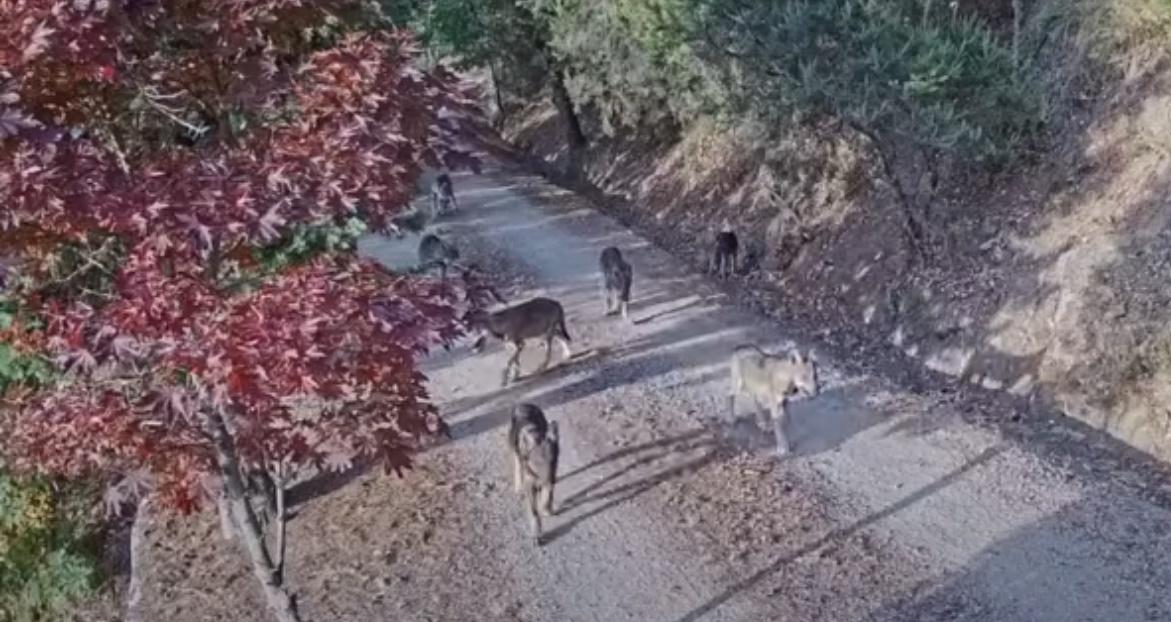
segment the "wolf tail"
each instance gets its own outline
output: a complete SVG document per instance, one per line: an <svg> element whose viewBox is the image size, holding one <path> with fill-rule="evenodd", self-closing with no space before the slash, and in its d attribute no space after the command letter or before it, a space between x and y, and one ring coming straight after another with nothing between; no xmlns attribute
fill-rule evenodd
<svg viewBox="0 0 1171 622"><path fill-rule="evenodd" d="M558 329L558 334L568 342L573 342L567 330L565 322L564 313L562 313L558 319L559 324Z"/></svg>

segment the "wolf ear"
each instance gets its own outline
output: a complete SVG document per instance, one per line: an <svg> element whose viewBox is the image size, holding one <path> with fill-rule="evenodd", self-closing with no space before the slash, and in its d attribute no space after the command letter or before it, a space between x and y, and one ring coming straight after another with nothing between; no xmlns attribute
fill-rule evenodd
<svg viewBox="0 0 1171 622"><path fill-rule="evenodd" d="M795 347L790 353L790 360L795 364L799 365L804 363L804 359L799 349Z"/></svg>

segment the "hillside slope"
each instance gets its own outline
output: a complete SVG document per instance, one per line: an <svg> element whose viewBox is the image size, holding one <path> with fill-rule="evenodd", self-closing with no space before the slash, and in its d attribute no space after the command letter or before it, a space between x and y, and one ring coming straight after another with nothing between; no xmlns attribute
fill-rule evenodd
<svg viewBox="0 0 1171 622"><path fill-rule="evenodd" d="M938 187L926 192L933 251L925 259L911 254L906 242L904 205L865 138L835 123L793 128L777 138L757 120L737 119L720 123L701 117L672 132L659 125L639 125L607 135L596 118L590 127L591 145L571 164L561 119L551 105L535 100L507 120L504 137L535 157L543 171L582 191L628 223L702 266L714 232L726 221L740 234L750 253L740 282L770 302L779 314L832 334L848 352L899 353L936 372L994 390L1007 390L1037 406L1060 411L1107 432L1148 453L1171 460L1171 246L1171 55L1134 44L1114 60L1127 66L1096 66L1104 74L1088 85L1083 66L1079 78L1063 76L1070 92L1043 150L994 175L957 158L941 163ZM920 170L897 171L911 188L928 177ZM1111 5L1151 5L1143 0L1111 0ZM1050 62L1053 72L1075 61Z"/></svg>

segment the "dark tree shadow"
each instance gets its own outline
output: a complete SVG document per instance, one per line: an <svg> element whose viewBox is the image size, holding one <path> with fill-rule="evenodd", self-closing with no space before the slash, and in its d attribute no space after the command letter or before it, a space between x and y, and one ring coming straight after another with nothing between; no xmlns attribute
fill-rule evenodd
<svg viewBox="0 0 1171 622"><path fill-rule="evenodd" d="M794 401L788 406L789 418L786 432L792 447L792 456L810 456L836 449L859 433L886 420L886 415L865 404L866 388L861 385L850 386L822 391L814 398Z"/></svg>
<svg viewBox="0 0 1171 622"><path fill-rule="evenodd" d="M700 605L682 617L679 622L696 622L738 594L752 587L784 566L825 547L831 547L857 533L925 499L956 482L970 471L988 462L1004 451L1002 446L996 446L986 450L962 466L936 481L914 492L886 508L845 527L833 530L821 538L797 550L780 557L767 566L730 586L718 595Z"/></svg>
<svg viewBox="0 0 1171 622"><path fill-rule="evenodd" d="M289 508L293 509L315 499L331 495L371 471L371 465L367 463L359 463L344 471L324 471L313 476L288 488L286 492L286 502Z"/></svg>
<svg viewBox="0 0 1171 622"><path fill-rule="evenodd" d="M579 497L570 508L577 507L589 502L606 502L561 524L544 534L542 541L546 545L565 535L578 525L632 500L666 482L693 473L727 458L729 454L713 444L699 443L695 447L709 447L708 451L699 457L660 471L646 478L591 495L588 499Z"/></svg>
<svg viewBox="0 0 1171 622"><path fill-rule="evenodd" d="M1077 502L990 545L962 569L938 580L923 582L871 614L870 619L880 622L1089 622L1107 621L1134 622L1171 619L1171 600L1166 592L1171 583L1171 566L1165 562L1171 554L1171 531L1167 530L1167 512L1143 512L1139 507L1120 507L1102 499ZM1107 534L1098 528L1120 532Z"/></svg>
<svg viewBox="0 0 1171 622"><path fill-rule="evenodd" d="M656 449L668 446L674 446L696 440L708 432L704 429L698 429L683 434L667 438L654 440L620 449L605 456L598 458L563 475L558 479L566 479L585 472L601 465L652 449Z"/></svg>
<svg viewBox="0 0 1171 622"><path fill-rule="evenodd" d="M735 340L729 339L729 334L749 330L749 326L717 324L706 313L642 338L628 342L612 350L597 349L579 358L571 359L571 364L558 363L539 376L532 376L506 388L500 388L488 393L463 398L443 405L443 416L451 422L452 439L460 440L491 430L507 421L506 409L518 400L530 401L546 408L567 404L600 392L642 382L671 372L709 366L728 357ZM467 412L489 407L490 412L467 418L460 418ZM564 379L580 374L571 381L563 384ZM688 345L671 347L681 342Z"/></svg>
<svg viewBox="0 0 1171 622"><path fill-rule="evenodd" d="M670 446L652 453L648 453L578 490L563 501L563 508L567 510L583 505L607 499L632 487L637 487L638 482L595 493L599 489L614 481L619 480L629 473L636 471L644 467L664 460L681 453L685 453L703 448L716 447L717 441L713 438L703 439L681 444L677 441L672 443L672 439L666 439L663 443Z"/></svg>
<svg viewBox="0 0 1171 622"><path fill-rule="evenodd" d="M634 319L633 323L637 325L645 324L657 320L661 319L670 315L708 303L709 301L701 296L694 299L657 312ZM635 313L653 305L654 301L636 301L631 304L629 311L631 313ZM671 296L662 296L660 297L669 300L676 298Z"/></svg>

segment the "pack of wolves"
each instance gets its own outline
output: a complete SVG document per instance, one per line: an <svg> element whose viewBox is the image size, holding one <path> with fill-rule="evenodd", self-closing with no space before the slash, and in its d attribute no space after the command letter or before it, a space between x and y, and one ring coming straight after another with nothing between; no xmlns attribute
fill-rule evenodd
<svg viewBox="0 0 1171 622"><path fill-rule="evenodd" d="M769 353L752 343L734 346L728 361L730 384L727 400L729 416L734 417L737 397L749 397L756 406L756 413L766 412L775 433L777 455L784 456L792 449L785 432L788 401L794 397L809 398L819 394L818 365L811 352ZM542 545L541 517L555 515L553 501L561 439L556 421L549 421L542 409L533 403L519 403L512 408L507 436L507 448L512 464L515 491L522 494L536 544ZM479 333L472 346L474 354L482 351L489 337L504 342L510 353L502 374L502 387L520 376L520 356L527 340L543 341L546 356L533 375L547 371L552 358L554 341L560 345L564 361L572 357L564 307L559 301L546 297L539 297L492 312L480 311L469 314L466 321L470 332ZM604 316L619 314L628 321L634 270L619 248L610 245L601 251L598 262ZM709 269L723 279L735 273L740 246L738 238L727 222L715 236ZM419 243L419 260L422 267L439 267L441 271L460 257L454 246L432 234ZM431 188L436 211L456 204L450 177L441 174Z"/></svg>

